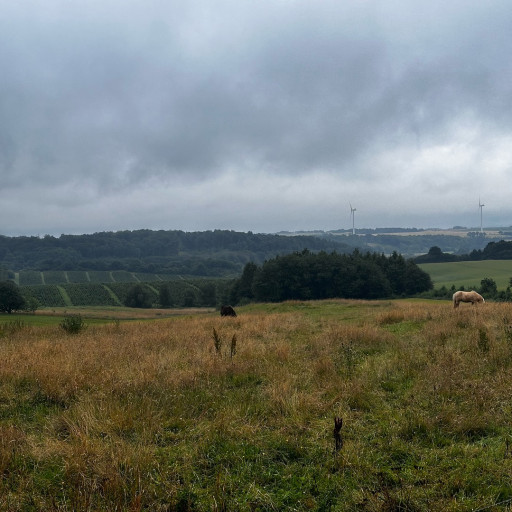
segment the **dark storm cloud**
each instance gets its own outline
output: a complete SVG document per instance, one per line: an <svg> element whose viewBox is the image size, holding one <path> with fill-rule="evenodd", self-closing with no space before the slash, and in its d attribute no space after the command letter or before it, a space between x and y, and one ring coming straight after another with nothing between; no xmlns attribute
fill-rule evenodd
<svg viewBox="0 0 512 512"><path fill-rule="evenodd" d="M235 174L239 178L229 183L237 194L244 177L263 172L269 177L316 177L329 172L341 181L337 185L350 191L365 186L369 195L382 178L384 188L392 176L409 185L444 194L467 185L467 176L475 176L491 149L497 180L503 179L508 155L499 154L511 130L512 68L508 58L512 49L511 11L507 2L425 2L328 1L216 2L112 1L22 1L4 5L0 26L0 164L4 192L56 186L82 190L84 204L137 186L174 187L209 181L208 193L216 195L220 176ZM442 162L451 162L450 180L436 179L447 174ZM470 148L471 162L461 155Z"/></svg>

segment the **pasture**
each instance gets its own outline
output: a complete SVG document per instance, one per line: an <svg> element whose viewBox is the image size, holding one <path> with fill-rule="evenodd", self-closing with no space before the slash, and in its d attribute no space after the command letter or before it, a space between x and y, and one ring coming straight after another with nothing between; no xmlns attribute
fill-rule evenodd
<svg viewBox="0 0 512 512"><path fill-rule="evenodd" d="M509 281L512 276L512 260L484 260L482 261L469 261L438 263L427 263L418 265L421 269L430 274L435 288L439 288L443 286L450 288L453 284L457 289L463 286L467 290L479 288L481 280L485 278L492 278L496 282L498 290L505 290L509 284Z"/></svg>
<svg viewBox="0 0 512 512"><path fill-rule="evenodd" d="M512 436L510 390L512 386L512 307L506 303L464 304L455 312L450 301L362 301L334 300L253 305L237 308L237 318L221 318L218 312L198 312L161 319L126 322L106 319L73 336L54 325L24 325L2 331L0 347L0 510L19 511L309 511L432 511L509 510L512 503ZM334 416L343 418L341 450L334 452Z"/></svg>

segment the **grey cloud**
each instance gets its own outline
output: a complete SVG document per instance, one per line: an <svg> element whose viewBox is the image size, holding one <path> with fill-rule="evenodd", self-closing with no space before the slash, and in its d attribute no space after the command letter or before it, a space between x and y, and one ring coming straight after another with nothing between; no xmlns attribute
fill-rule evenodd
<svg viewBox="0 0 512 512"><path fill-rule="evenodd" d="M76 1L50 0L44 4L23 0L5 7L0 26L0 173L5 188L14 191L41 180L46 186L77 183L98 196L111 195L152 180L164 184L215 181L218 176L234 170L241 175L262 171L272 175L296 177L318 172L329 172L348 182L401 174L408 166L403 161L393 169L387 161L390 151L409 156L440 145L457 143L461 126L474 125L476 133L486 138L503 136L511 131L512 69L508 58L512 49L511 14L508 2L392 2L230 1ZM475 144L475 166L483 160L490 142L466 140ZM416 180L429 186L430 180ZM426 167L415 172L431 172Z"/></svg>

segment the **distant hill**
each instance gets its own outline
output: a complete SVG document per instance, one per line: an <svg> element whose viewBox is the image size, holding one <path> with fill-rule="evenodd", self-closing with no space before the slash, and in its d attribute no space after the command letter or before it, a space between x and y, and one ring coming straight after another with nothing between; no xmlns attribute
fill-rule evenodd
<svg viewBox="0 0 512 512"><path fill-rule="evenodd" d="M14 279L17 272L81 271L98 272L124 271L129 273L197 276L206 277L234 277L239 275L247 262L259 264L276 256L304 250L349 253L356 248L364 252L375 252L389 255L394 252L410 258L426 253L434 246L439 247L442 253L461 255L483 250L491 240L496 241L509 235L503 231L497 230L483 236L479 233L465 231L461 228L450 230L422 230L414 228L358 229L356 236L347 230L268 234L259 234L220 230L197 232L187 232L176 230L145 230L106 232L78 235L9 237L0 235L0 274L5 274L4 278ZM69 282L74 280L68 275Z"/></svg>
<svg viewBox="0 0 512 512"><path fill-rule="evenodd" d="M512 240L512 233L511 228L502 228L498 227L488 228L482 233L474 228L469 229L459 226L449 229L390 228L378 228L374 229L364 228L356 229L356 235L352 235L352 230L337 230L324 232L320 231L308 232L296 232L296 234L312 234L319 237L345 241L349 245L365 250L387 254L397 252L406 257L411 258L428 253L431 247L439 247L444 254L465 255L475 251L481 251L491 242L508 241ZM293 237L293 233L282 233Z"/></svg>
<svg viewBox="0 0 512 512"><path fill-rule="evenodd" d="M263 263L268 258L303 250L349 252L353 248L343 240L308 236L282 236L278 235L245 233L223 230L199 232L137 230L135 231L105 232L80 235L14 237L0 236L0 267L9 273L9 278L13 278L14 273L22 271L125 271L134 273L223 277L238 275L247 262Z"/></svg>

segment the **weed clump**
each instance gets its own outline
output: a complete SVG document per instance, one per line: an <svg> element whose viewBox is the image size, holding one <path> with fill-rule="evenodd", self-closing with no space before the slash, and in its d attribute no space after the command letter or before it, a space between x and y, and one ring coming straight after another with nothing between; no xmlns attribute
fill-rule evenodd
<svg viewBox="0 0 512 512"><path fill-rule="evenodd" d="M22 330L27 327L27 324L21 320L12 320L14 321L5 322L0 325L0 336L4 336L13 334Z"/></svg>
<svg viewBox="0 0 512 512"><path fill-rule="evenodd" d="M488 336L487 331L483 328L479 328L479 335L477 344L480 351L484 353L488 353L490 349L489 337Z"/></svg>
<svg viewBox="0 0 512 512"><path fill-rule="evenodd" d="M73 315L66 317L62 320L59 327L69 334L77 334L81 332L86 329L86 324L81 315Z"/></svg>

